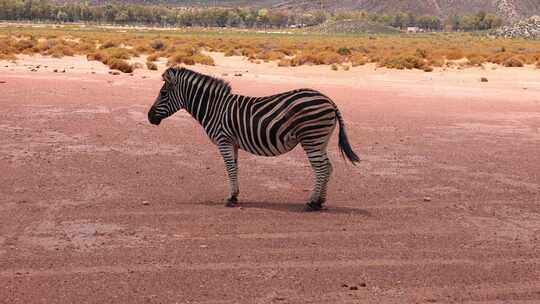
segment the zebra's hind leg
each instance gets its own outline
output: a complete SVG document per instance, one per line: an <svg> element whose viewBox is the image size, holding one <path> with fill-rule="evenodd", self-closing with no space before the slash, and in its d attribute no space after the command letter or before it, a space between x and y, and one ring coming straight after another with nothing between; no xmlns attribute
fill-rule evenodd
<svg viewBox="0 0 540 304"><path fill-rule="evenodd" d="M235 207L238 201L239 190L238 179L238 149L235 145L229 144L220 143L218 146L220 152L223 158L225 163L230 185L230 192L229 196L225 200L225 207Z"/></svg>
<svg viewBox="0 0 540 304"><path fill-rule="evenodd" d="M313 170L315 174L315 186L313 191L306 205L306 211L318 211L323 209L323 205L326 201L327 185L333 170L332 165L329 159L328 159L326 151L319 148L310 148L303 145Z"/></svg>

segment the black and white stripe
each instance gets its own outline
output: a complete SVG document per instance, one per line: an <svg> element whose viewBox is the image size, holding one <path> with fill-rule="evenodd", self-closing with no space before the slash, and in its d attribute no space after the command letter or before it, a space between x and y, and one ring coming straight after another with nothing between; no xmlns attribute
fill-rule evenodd
<svg viewBox="0 0 540 304"><path fill-rule="evenodd" d="M320 210L326 199L327 184L332 172L332 167L326 152L329 139L336 125L339 124L339 149L353 164L359 161L358 157L351 148L345 132L343 120L334 102L319 92L311 89L299 89L265 97L252 97L232 94L230 86L224 81L183 68L168 68L163 75L164 84L148 115L149 121L158 126L161 120L184 108L202 125L212 142L216 144L225 162L230 182L231 192L227 200L227 207L236 205L239 190L237 177L238 149L242 149L257 155L268 156L276 156L290 151L300 143L306 152L316 176L315 188L308 202L308 210Z"/></svg>

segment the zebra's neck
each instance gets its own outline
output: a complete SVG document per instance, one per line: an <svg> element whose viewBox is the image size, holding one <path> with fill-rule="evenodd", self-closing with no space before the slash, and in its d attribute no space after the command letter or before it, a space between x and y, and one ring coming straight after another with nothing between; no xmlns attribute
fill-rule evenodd
<svg viewBox="0 0 540 304"><path fill-rule="evenodd" d="M188 77L185 82L185 86L183 92L183 96L185 96L185 108L203 127L212 139L219 129L220 115L224 110L227 105L228 97L231 96L229 86L220 81L210 77L202 75L195 75L195 77Z"/></svg>

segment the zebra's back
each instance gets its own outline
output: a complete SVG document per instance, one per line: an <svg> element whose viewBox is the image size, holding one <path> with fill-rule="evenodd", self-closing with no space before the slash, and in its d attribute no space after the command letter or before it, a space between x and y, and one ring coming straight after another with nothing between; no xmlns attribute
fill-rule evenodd
<svg viewBox="0 0 540 304"><path fill-rule="evenodd" d="M285 153L293 149L298 143L315 145L320 144L326 144L328 138L336 124L336 106L329 98L317 91L310 89L300 89L264 97L253 97L234 95L224 120L224 130L231 135L240 148L257 155L273 156Z"/></svg>

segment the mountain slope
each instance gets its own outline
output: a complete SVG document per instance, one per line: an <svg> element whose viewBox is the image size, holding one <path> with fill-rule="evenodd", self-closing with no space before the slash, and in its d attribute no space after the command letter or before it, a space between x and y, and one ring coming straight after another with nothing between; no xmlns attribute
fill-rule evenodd
<svg viewBox="0 0 540 304"><path fill-rule="evenodd" d="M540 14L540 0L322 0L322 6L326 9L330 10L343 9L361 9L373 12L383 13L408 12L414 13L418 15L425 14L444 16L455 14L466 14L484 11L514 18ZM275 6L291 9L299 9L321 8L321 1L297 0L287 0Z"/></svg>
<svg viewBox="0 0 540 304"><path fill-rule="evenodd" d="M315 9L322 9L332 11L346 9L357 9L380 13L412 12L418 15L426 14L442 16L447 16L455 14L469 14L484 11L490 13L495 13L505 17L514 18L528 17L534 15L540 15L540 0L117 0L116 3L162 4L181 6L193 6L210 7L214 6L227 7L257 7L280 8L297 11ZM91 2L101 4L109 3L112 1L98 0L91 0ZM58 0L61 2L78 2L81 0Z"/></svg>

